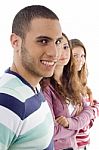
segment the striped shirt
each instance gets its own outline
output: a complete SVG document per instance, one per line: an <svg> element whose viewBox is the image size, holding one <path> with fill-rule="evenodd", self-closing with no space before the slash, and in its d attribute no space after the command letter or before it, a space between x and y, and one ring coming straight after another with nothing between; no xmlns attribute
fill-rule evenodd
<svg viewBox="0 0 99 150"><path fill-rule="evenodd" d="M94 115L94 119L91 119L89 124L84 127L83 129L79 130L79 131L76 137L78 146L79 148L83 148L88 145L90 144L90 128L93 126L94 120L98 115L99 117L99 101L98 103L95 99L94 101L93 99L94 105L92 106ZM86 102L89 103L89 99L85 99Z"/></svg>
<svg viewBox="0 0 99 150"><path fill-rule="evenodd" d="M13 150L24 150L22 149L31 150L53 150L53 145L52 141L54 129L53 121L51 113L49 107L47 103L44 99L44 97L41 91L40 92L40 87L38 84L36 90L36 94L30 84L18 74L9 70L7 70L7 72L1 77L0 82L0 150L8 150L6 149Z"/></svg>

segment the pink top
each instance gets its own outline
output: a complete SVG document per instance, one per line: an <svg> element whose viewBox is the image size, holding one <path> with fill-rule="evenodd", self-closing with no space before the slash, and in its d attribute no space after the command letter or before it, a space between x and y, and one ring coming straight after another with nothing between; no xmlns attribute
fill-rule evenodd
<svg viewBox="0 0 99 150"><path fill-rule="evenodd" d="M47 100L53 115L53 118L55 123L54 138L55 150L59 150L71 147L75 150L78 150L78 144L77 146L76 136L79 130L83 128L90 123L90 120L94 118L93 112L93 108L92 110L91 106L84 105L84 108L82 112L77 116L75 116L75 114L76 108L71 115L69 112L68 105L63 101L63 97L59 95L57 91L50 85L46 87L43 92L46 99ZM69 123L69 128L65 128L58 124L54 119L60 116L64 116L68 119Z"/></svg>

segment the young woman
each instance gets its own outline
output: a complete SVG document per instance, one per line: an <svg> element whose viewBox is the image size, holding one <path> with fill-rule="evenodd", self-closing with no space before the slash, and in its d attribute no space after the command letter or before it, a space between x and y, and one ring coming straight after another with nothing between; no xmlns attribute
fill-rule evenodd
<svg viewBox="0 0 99 150"><path fill-rule="evenodd" d="M70 41L71 45L72 53L74 57L77 71L78 73L79 80L81 84L82 90L82 96L86 98L85 99L87 103L87 105L91 105L93 108L95 113L95 117L96 117L98 112L99 112L99 103L94 100L93 101L92 93L91 89L87 86L87 74L88 74L86 62L86 49L83 43L78 39L71 39ZM90 139L89 132L90 134L89 130L91 126L92 128L93 122L95 120L91 120L89 125L85 126L84 128L80 130L76 138L77 138L77 143L79 147L80 150L88 149L90 143Z"/></svg>
<svg viewBox="0 0 99 150"><path fill-rule="evenodd" d="M91 107L92 106L87 106L86 103L82 102L81 91L81 85L79 82L78 76L77 72L75 68L75 64L73 59L69 41L65 34L63 34L62 51L62 53L60 58L55 68L54 74L51 78L47 79L43 79L41 84L43 91L45 97L48 102L49 105L52 112L55 125L54 128L54 140L55 150L64 150L70 147L74 149L72 150L78 150L78 146L76 140L76 136L79 130L85 126L87 124L89 124L91 119L93 119L93 111Z"/></svg>

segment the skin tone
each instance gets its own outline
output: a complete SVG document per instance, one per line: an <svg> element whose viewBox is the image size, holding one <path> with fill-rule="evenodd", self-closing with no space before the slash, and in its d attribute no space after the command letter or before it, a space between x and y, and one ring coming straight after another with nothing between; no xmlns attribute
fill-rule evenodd
<svg viewBox="0 0 99 150"><path fill-rule="evenodd" d="M80 71L83 66L84 65L86 60L85 59L85 55L83 47L79 46L78 46L74 48L73 47L72 51L74 58L76 62L76 66L78 71Z"/></svg>
<svg viewBox="0 0 99 150"><path fill-rule="evenodd" d="M57 62L61 54L61 49L62 33L59 21L57 20L48 19L42 18L36 18L31 21L31 26L29 31L27 32L24 40L20 37L14 33L12 33L11 38L10 38L12 46L14 49L13 63L11 69L13 71L18 73L19 74L27 80L31 85L31 86L35 87L41 79L43 77L48 77L52 76Z"/></svg>

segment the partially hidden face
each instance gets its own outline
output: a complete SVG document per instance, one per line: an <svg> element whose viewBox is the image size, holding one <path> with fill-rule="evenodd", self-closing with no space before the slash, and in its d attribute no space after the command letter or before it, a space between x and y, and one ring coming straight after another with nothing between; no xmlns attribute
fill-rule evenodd
<svg viewBox="0 0 99 150"><path fill-rule="evenodd" d="M70 59L70 48L68 42L68 41L63 35L62 46L62 52L60 57L57 63L57 67L58 65L63 66L67 65Z"/></svg>
<svg viewBox="0 0 99 150"><path fill-rule="evenodd" d="M58 20L47 19L43 18L36 18L32 21L31 22L31 26L30 30L26 33L26 36L24 42L20 42L17 48L18 49L19 49L18 57L19 57L21 65L20 66L22 65L24 69L30 73L32 75L34 75L38 77L49 77L53 75L54 70L56 63L59 58L61 54L61 46L62 36L62 32L60 24Z"/></svg>
<svg viewBox="0 0 99 150"><path fill-rule="evenodd" d="M83 47L79 46L78 46L74 48L73 47L72 52L76 63L76 67L78 71L80 71L85 63L86 59L85 61L85 53Z"/></svg>

